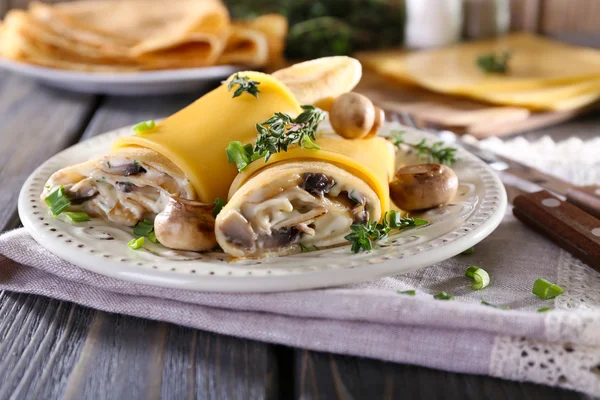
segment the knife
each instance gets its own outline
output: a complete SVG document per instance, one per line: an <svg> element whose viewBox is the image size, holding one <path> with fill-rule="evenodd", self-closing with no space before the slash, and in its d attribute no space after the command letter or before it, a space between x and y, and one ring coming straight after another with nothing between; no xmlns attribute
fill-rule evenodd
<svg viewBox="0 0 600 400"><path fill-rule="evenodd" d="M600 186L595 185L579 187L514 160L481 148L475 140L471 142L449 131L436 132L438 136L454 142L480 158L493 169L503 175L508 174L547 189L542 191L528 192L507 183L507 179L503 179L508 193L512 193L513 213L524 224L539 232L595 269L600 271ZM410 115L402 115L402 121L414 128L418 128Z"/></svg>

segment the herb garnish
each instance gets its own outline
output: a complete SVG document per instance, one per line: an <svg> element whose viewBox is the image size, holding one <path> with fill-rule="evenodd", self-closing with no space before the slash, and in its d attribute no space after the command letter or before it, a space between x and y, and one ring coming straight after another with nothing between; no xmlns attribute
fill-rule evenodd
<svg viewBox="0 0 600 400"><path fill-rule="evenodd" d="M444 141L439 141L430 146L427 144L425 138L415 144L405 142L402 131L396 131L392 133L391 141L396 147L400 148L402 144L404 144L415 150L420 158L432 160L444 164L451 165L456 161L455 154L458 149L451 147L446 147Z"/></svg>
<svg viewBox="0 0 600 400"><path fill-rule="evenodd" d="M473 290L480 290L488 286L490 282L490 278L488 273L483 269L476 266L470 266L465 272L465 276L474 280L474 282L471 286Z"/></svg>
<svg viewBox="0 0 600 400"><path fill-rule="evenodd" d="M146 120L148 121L143 121L135 125L134 125L132 129L137 133L140 133L149 130L154 129L156 124L154 120Z"/></svg>
<svg viewBox="0 0 600 400"><path fill-rule="evenodd" d="M133 233L141 238L146 237L152 242L158 244L159 242L154 232L154 225L153 221L146 219L138 222L134 228ZM130 243L133 242L134 238ZM141 243L143 244L143 240Z"/></svg>
<svg viewBox="0 0 600 400"><path fill-rule="evenodd" d="M495 308L505 310L509 310L510 308L509 306L503 305L496 305L488 302L484 300L482 300L481 303L483 305L489 306Z"/></svg>
<svg viewBox="0 0 600 400"><path fill-rule="evenodd" d="M505 52L496 53L494 52L483 54L477 57L476 64L481 70L487 73L506 74L508 71L508 62L512 55L510 51L503 51Z"/></svg>
<svg viewBox="0 0 600 400"><path fill-rule="evenodd" d="M307 246L301 243L299 243L300 249L302 253L307 252L316 251L320 249L315 245L311 246Z"/></svg>
<svg viewBox="0 0 600 400"><path fill-rule="evenodd" d="M440 292L439 292L432 297L437 300L454 300L455 297L443 291L442 291Z"/></svg>
<svg viewBox="0 0 600 400"><path fill-rule="evenodd" d="M237 89L234 92L232 98L240 96L245 92L246 92L252 95L256 98L258 98L258 93L261 91L257 88L260 82L252 80L247 76L236 73L233 77L229 82L227 87L228 91L231 91L235 85L238 85Z"/></svg>
<svg viewBox="0 0 600 400"><path fill-rule="evenodd" d="M416 291L414 290L406 290L404 291L397 291L398 294L403 294L411 296L415 296L416 295Z"/></svg>
<svg viewBox="0 0 600 400"><path fill-rule="evenodd" d="M52 192L44 199L46 204L48 205L53 216L56 216L67 210L71 205L70 201L67 196L64 187L61 185L56 189Z"/></svg>
<svg viewBox="0 0 600 400"><path fill-rule="evenodd" d="M213 204L214 204L213 211L212 213L214 218L219 214L222 209L227 203L226 201L220 198L216 198Z"/></svg>
<svg viewBox="0 0 600 400"><path fill-rule="evenodd" d="M429 222L419 218L402 217L400 213L392 210L385 214L381 223L374 221L368 221L364 224L355 224L351 225L351 233L344 237L352 244L351 248L352 252L357 253L373 249L373 243L387 237L392 228L400 230L425 225Z"/></svg>
<svg viewBox="0 0 600 400"><path fill-rule="evenodd" d="M304 111L294 119L289 115L281 112L276 113L270 118L259 124L256 124L256 129L258 133L256 143L253 147L250 143L245 145L238 141L230 142L226 150L229 162L236 164L238 171L243 171L252 162L263 157L267 163L271 155L283 151L287 151L290 145L296 144L307 149L315 149L320 150L321 148L312 141L316 139L316 130L319 124L325 117L325 113L320 109L313 106L306 105L301 107Z"/></svg>
<svg viewBox="0 0 600 400"><path fill-rule="evenodd" d="M564 289L557 285L549 281L542 278L538 278L534 283L532 291L533 293L542 299L550 299L555 297L563 293Z"/></svg>

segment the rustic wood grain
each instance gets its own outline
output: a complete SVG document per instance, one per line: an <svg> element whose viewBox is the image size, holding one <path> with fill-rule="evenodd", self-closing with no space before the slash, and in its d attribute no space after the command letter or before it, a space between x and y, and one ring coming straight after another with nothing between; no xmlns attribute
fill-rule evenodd
<svg viewBox="0 0 600 400"><path fill-rule="evenodd" d="M19 77L0 70L0 121L2 121L0 155L0 209L0 231L15 227L17 223L16 212L18 192L28 175L44 161L54 154L77 141L86 125L95 105L95 95L77 94L41 86L29 79Z"/></svg>
<svg viewBox="0 0 600 400"><path fill-rule="evenodd" d="M539 29L542 33L577 32L600 32L600 3L596 0L541 0Z"/></svg>
<svg viewBox="0 0 600 400"><path fill-rule="evenodd" d="M541 0L510 0L511 23L510 26L511 31L518 31L537 32L539 29L539 24Z"/></svg>
<svg viewBox="0 0 600 400"><path fill-rule="evenodd" d="M299 350L296 353L296 363L295 367L298 372L296 380L296 398L301 399L414 399L459 399L464 400L505 399L587 399L585 395L534 384L511 382L489 377L451 373L420 367L388 363L382 361Z"/></svg>

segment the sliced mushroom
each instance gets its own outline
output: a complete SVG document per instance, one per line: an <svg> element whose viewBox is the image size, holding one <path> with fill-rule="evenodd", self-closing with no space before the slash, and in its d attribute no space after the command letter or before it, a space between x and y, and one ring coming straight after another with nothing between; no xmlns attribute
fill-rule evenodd
<svg viewBox="0 0 600 400"><path fill-rule="evenodd" d="M106 162L102 169L110 173L118 175L129 176L137 176L148 171L137 161L131 161L133 162L118 163L114 162L112 163Z"/></svg>
<svg viewBox="0 0 600 400"><path fill-rule="evenodd" d="M86 178L71 186L67 188L66 195L69 199L73 205L81 204L93 198L98 194L98 190L96 187L92 178Z"/></svg>
<svg viewBox="0 0 600 400"><path fill-rule="evenodd" d="M258 236L254 231L249 221L237 210L229 210L225 216L221 224L220 228L223 234L227 239L227 241L237 246L244 248L244 249L254 251L255 247L255 242Z"/></svg>
<svg viewBox="0 0 600 400"><path fill-rule="evenodd" d="M458 178L452 169L444 165L436 164L422 164L403 167L398 170L393 181L390 184L390 196L394 203L400 208L407 211L420 210L437 207L447 203L455 196L458 188Z"/></svg>
<svg viewBox="0 0 600 400"><path fill-rule="evenodd" d="M170 248L182 250L197 251L205 251L213 249L217 244L214 232L215 219L212 214L213 209L213 205L177 198L171 198L163 211L156 216L154 223L154 231L156 236L160 243Z"/></svg>
<svg viewBox="0 0 600 400"><path fill-rule="evenodd" d="M304 173L302 176L302 183L301 187L308 192L314 195L321 197L325 194L327 194L335 184L334 180L321 173Z"/></svg>

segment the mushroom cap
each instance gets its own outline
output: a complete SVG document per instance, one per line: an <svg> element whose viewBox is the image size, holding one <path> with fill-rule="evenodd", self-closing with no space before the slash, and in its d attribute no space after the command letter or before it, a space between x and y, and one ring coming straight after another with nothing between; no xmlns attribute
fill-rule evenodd
<svg viewBox="0 0 600 400"><path fill-rule="evenodd" d="M205 251L213 249L216 245L216 239L214 231L215 220L212 214L213 205L177 198L170 198L169 202L163 211L156 216L154 223L154 231L156 236L160 243L167 247L180 250L197 251Z"/></svg>
<svg viewBox="0 0 600 400"><path fill-rule="evenodd" d="M390 196L393 202L400 208L407 211L423 210L440 206L449 202L456 194L458 187L458 178L452 169L445 165L435 164L421 164L408 166L401 168L397 171L394 179L390 184Z"/></svg>
<svg viewBox="0 0 600 400"><path fill-rule="evenodd" d="M371 130L375 121L375 109L372 103L367 97L357 93L349 92L342 95L335 99L331 107L329 114L330 122L333 129L341 136L348 139L360 139L365 137Z"/></svg>

